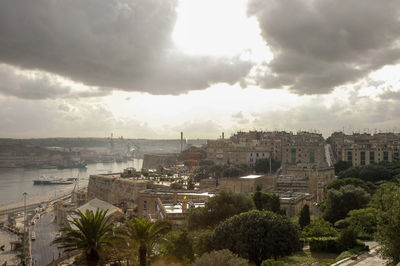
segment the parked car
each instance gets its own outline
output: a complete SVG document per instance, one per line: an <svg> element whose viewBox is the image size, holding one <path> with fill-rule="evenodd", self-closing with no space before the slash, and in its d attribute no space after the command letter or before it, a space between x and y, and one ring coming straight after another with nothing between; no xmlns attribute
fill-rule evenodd
<svg viewBox="0 0 400 266"><path fill-rule="evenodd" d="M32 241L36 240L36 235L35 231L32 231L31 234L31 239Z"/></svg>

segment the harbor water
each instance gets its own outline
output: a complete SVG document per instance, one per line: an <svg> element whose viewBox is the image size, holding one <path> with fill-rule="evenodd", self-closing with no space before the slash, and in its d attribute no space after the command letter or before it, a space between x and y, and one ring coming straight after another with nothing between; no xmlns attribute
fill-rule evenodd
<svg viewBox="0 0 400 266"><path fill-rule="evenodd" d="M126 168L133 167L139 170L141 169L143 161L142 159L135 159L132 161L117 163L104 163L88 164L86 169L24 169L18 168L0 169L0 206L14 203L22 201L24 192L28 193L27 199L27 203L29 203L29 198L40 196L54 197L58 194L69 192L73 190L76 184L62 185L33 185L33 180L43 176L47 177L52 176L65 179L72 178L79 178L75 189L79 189L87 186L90 175L97 174L101 174L121 172Z"/></svg>

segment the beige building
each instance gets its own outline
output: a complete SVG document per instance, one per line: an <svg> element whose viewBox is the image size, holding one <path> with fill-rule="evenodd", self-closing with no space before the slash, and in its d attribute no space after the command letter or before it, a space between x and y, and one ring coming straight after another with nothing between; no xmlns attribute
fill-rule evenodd
<svg viewBox="0 0 400 266"><path fill-rule="evenodd" d="M274 186L275 175L249 175L236 178L223 178L219 179L219 183L218 190L225 190L244 194L249 195L255 192L257 186L260 186L263 190L272 189Z"/></svg>
<svg viewBox="0 0 400 266"><path fill-rule="evenodd" d="M365 133L355 133L351 135L347 135L342 132L335 132L330 136L332 149L337 161L351 162L353 166L367 165L373 163L377 163L385 161L390 162L398 162L400 159L399 155L400 147L400 135L397 133L377 133L373 134Z"/></svg>
<svg viewBox="0 0 400 266"><path fill-rule="evenodd" d="M280 192L274 192L273 194L279 195L281 211L282 210L285 212L287 216L292 217L293 217L300 213L300 212L304 205L308 205L310 209L310 212L312 215L315 214L314 207L315 204L314 197L312 194L304 192L294 192L290 191L286 192L278 191Z"/></svg>
<svg viewBox="0 0 400 266"><path fill-rule="evenodd" d="M192 191L186 190L180 190L172 191L174 190L152 189L148 189L146 190L140 191L139 195L138 204L137 215L140 217L146 217L150 219L157 219L159 212L161 208L158 199L163 203L169 203L173 205L181 205L182 207L182 202L204 203L207 199L214 195L207 192Z"/></svg>
<svg viewBox="0 0 400 266"><path fill-rule="evenodd" d="M305 192L309 193L313 195L316 202L321 202L323 199L326 192L326 186L332 181L336 178L334 172L334 168L330 167L323 168L308 168L303 169L299 168L291 168L287 170L287 174L279 176L276 180L275 185L275 189L280 190L298 192Z"/></svg>
<svg viewBox="0 0 400 266"><path fill-rule="evenodd" d="M197 202L193 202L186 199L185 198L179 202L174 203L174 202L166 200L162 201L160 198L157 198L156 203L156 207L155 220L166 220L174 222L183 222L188 216L191 208L204 207L205 205L205 201L209 198L203 199Z"/></svg>
<svg viewBox="0 0 400 266"><path fill-rule="evenodd" d="M121 178L121 173L111 174L91 175L89 180L88 189L87 199L89 200L95 198L97 198L115 205L120 206L124 208L134 208L137 204L139 196L139 191L145 190L149 181L145 180L137 180L133 178Z"/></svg>

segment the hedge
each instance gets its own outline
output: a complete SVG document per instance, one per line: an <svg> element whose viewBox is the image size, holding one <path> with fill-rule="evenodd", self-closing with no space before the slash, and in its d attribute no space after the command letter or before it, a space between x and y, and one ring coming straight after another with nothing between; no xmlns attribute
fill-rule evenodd
<svg viewBox="0 0 400 266"><path fill-rule="evenodd" d="M337 242L337 237L312 237L314 238L309 238L303 239L307 242L309 242L310 246L310 251L313 252L324 252L337 253L341 251Z"/></svg>

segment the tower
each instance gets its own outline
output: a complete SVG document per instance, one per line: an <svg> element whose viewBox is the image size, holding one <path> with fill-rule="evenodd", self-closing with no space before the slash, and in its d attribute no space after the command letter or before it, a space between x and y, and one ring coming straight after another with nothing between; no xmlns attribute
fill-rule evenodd
<svg viewBox="0 0 400 266"><path fill-rule="evenodd" d="M183 132L181 132L181 148L180 150L182 153L183 149Z"/></svg>

